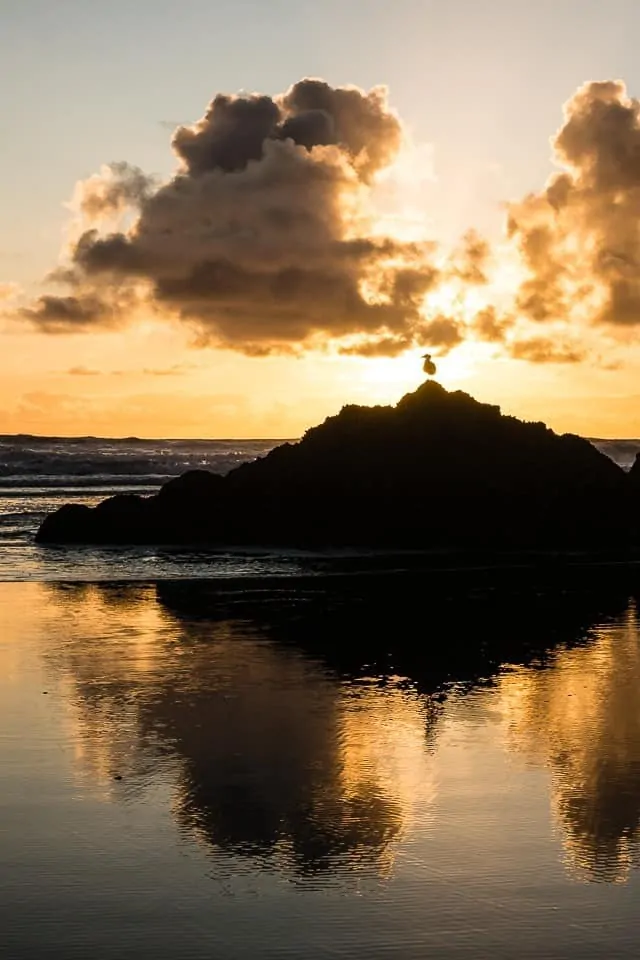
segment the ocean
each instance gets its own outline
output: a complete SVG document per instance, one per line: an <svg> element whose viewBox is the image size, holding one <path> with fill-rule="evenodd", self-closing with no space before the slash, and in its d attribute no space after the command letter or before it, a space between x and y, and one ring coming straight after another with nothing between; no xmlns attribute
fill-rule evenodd
<svg viewBox="0 0 640 960"><path fill-rule="evenodd" d="M265 454L280 441L260 440L165 440L0 436L0 580L115 579L138 579L147 577L245 575L253 572L278 572L279 566L276 559L270 564L266 558L225 554L209 555L141 548L117 551L87 548L57 550L35 546L34 536L43 518L66 502L91 505L117 493L154 494L165 481L192 469L205 469L222 474L243 463Z"/></svg>
<svg viewBox="0 0 640 960"><path fill-rule="evenodd" d="M87 580L225 576L296 575L322 569L322 559L302 552L253 550L209 552L151 548L109 549L84 548L58 550L34 545L34 536L43 518L66 502L92 505L117 493L154 494L165 481L191 469L206 469L221 474L265 454L282 440L162 440L40 437L21 435L0 437L0 580ZM594 445L628 470L640 448L640 440L593 440Z"/></svg>

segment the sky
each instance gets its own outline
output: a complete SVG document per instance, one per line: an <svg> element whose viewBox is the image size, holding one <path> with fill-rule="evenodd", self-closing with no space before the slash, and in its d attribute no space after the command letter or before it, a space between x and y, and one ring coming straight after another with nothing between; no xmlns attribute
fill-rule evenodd
<svg viewBox="0 0 640 960"><path fill-rule="evenodd" d="M636 48L640 9L632 0L537 0L394 0L324 1L294 0L110 0L0 0L0 119L2 174L0 181L0 433L292 438L348 402L390 403L421 383L421 353L433 352L440 381L526 419L543 419L555 429L591 436L640 436L640 297L634 272L640 192L640 142L635 125L640 79ZM195 128L216 94L264 94L280 113L259 158L212 162L211 145L222 114ZM344 102L331 134L285 136L308 121L302 86L285 102L286 90L308 77L325 80L328 91L354 85L362 94ZM201 275L214 254L194 225L205 213L229 277ZM481 240L480 280L470 279L469 229ZM560 205L544 189L562 170L570 170ZM381 84L388 88L388 103L368 94ZM287 224L263 226L276 208ZM103 239L119 237L119 261Z"/></svg>

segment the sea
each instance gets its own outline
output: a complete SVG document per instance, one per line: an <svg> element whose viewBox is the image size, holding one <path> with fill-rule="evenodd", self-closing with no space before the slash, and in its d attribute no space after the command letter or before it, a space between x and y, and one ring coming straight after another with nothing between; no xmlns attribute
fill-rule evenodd
<svg viewBox="0 0 640 960"><path fill-rule="evenodd" d="M66 503L94 505L107 497L120 493L153 494L168 480L192 469L204 469L223 474L243 463L265 454L282 440L163 440L41 437L37 436L0 436L0 580L113 579L138 579L142 577L180 577L278 572L282 567L277 558L248 552L231 555L223 553L198 555L178 550L139 549L119 550L82 548L60 550L36 547L33 537L44 517Z"/></svg>
<svg viewBox="0 0 640 960"><path fill-rule="evenodd" d="M296 552L64 548L36 547L32 538L43 516L64 502L93 503L115 492L153 493L164 480L195 467L224 472L269 450L275 441L162 441L40 438L0 437L0 957L10 960L494 960L637 960L640 936L640 571L615 569L584 582L572 575L551 589L526 571L502 587L472 571L465 592L416 569L345 572L345 557ZM592 441L628 469L640 441Z"/></svg>
<svg viewBox="0 0 640 960"><path fill-rule="evenodd" d="M205 469L222 475L239 465L264 455L283 440L147 440L135 438L111 439L89 437L65 438L20 435L0 436L0 580L84 580L227 576L297 575L325 569L328 557L297 551L244 550L195 552L176 549L141 548L115 549L37 547L34 542L35 533L45 516L65 503L94 505L107 497L120 493L154 494L164 482L191 469ZM593 440L594 445L628 470L640 448L640 440Z"/></svg>

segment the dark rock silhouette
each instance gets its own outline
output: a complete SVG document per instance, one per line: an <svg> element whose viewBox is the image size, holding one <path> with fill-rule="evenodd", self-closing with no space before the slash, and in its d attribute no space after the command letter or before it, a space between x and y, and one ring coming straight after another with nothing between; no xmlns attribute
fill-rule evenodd
<svg viewBox="0 0 640 960"><path fill-rule="evenodd" d="M435 381L426 381L418 390L403 397L396 406L362 407L352 405L308 431L299 443L285 443L263 458L241 466L223 477L195 470L167 483L155 497L114 496L94 509L65 506L44 521L37 537L40 543L258 544L315 547L348 546L430 549L567 549L620 551L640 541L637 522L638 464L629 475L584 439L571 435L558 436L542 423L526 423L501 414L499 407L480 403L461 391L449 393Z"/></svg>
<svg viewBox="0 0 640 960"><path fill-rule="evenodd" d="M636 490L640 490L640 451L635 455L635 459L628 474L630 485Z"/></svg>

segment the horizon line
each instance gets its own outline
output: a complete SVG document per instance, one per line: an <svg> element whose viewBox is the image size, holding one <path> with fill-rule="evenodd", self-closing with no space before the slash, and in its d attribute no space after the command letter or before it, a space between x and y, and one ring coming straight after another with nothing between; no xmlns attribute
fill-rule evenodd
<svg viewBox="0 0 640 960"><path fill-rule="evenodd" d="M90 434L46 434L30 433L21 431L16 433L0 433L0 442L10 440L16 441L21 439L34 440L59 440L80 441L103 440L125 442L176 442L211 443L254 442L265 443L269 442L278 443L295 442L302 439L302 435L294 437L290 436L277 437L269 436L262 437L250 436L246 437L238 436L205 437L171 436L106 435ZM559 436L572 435L581 437L590 442L605 442L640 443L640 436L633 437L611 436L597 436L574 433L570 431L560 432L553 430Z"/></svg>

